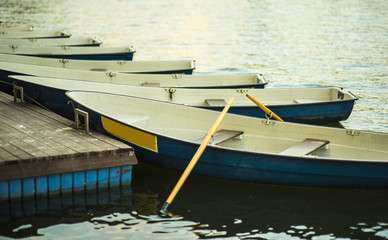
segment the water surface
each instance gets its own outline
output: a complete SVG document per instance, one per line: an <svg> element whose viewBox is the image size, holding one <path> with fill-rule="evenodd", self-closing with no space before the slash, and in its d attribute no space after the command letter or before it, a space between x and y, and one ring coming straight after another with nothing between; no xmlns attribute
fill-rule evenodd
<svg viewBox="0 0 388 240"><path fill-rule="evenodd" d="M50 1L46 0L0 0L0 20L19 25L32 25L37 29L63 29L75 35L98 36L107 46L120 45L132 45L137 49L134 60L175 59L196 59L198 74L263 73L270 82L269 87L297 87L338 86L350 91L360 98L357 102L350 118L342 123L346 128L388 132L388 6L385 0L298 1L268 0L181 1L175 0L162 1L118 0L105 1L79 0ZM321 189L275 186L232 182L192 175L170 207L173 218L160 218L157 213L178 179L181 173L140 163L135 169L132 190L116 190L107 197L101 193L93 197L82 195L68 201L64 198L45 199L41 201L7 203L1 224L0 238L59 239L194 239L198 238L261 239L388 239L388 191Z"/></svg>

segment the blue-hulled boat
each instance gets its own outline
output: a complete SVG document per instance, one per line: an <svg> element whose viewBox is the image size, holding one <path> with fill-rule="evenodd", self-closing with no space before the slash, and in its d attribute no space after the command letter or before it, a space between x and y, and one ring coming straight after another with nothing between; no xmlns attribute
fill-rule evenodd
<svg viewBox="0 0 388 240"><path fill-rule="evenodd" d="M99 71L114 71L124 73L141 73L164 74L182 73L183 74L192 74L195 67L195 60L147 60L139 61L95 60L83 60L67 59L49 58L39 57L8 54L0 54L0 61L43 66L82 70Z"/></svg>
<svg viewBox="0 0 388 240"><path fill-rule="evenodd" d="M270 184L323 187L354 188L388 188L388 134L291 123L246 117L228 113L192 172L213 177L241 181ZM219 114L218 112L180 105L122 95L93 92L71 91L66 93L76 106L89 114L90 126L104 133L128 143L135 148L138 159L165 167L184 170Z"/></svg>
<svg viewBox="0 0 388 240"><path fill-rule="evenodd" d="M13 75L9 77L16 85L22 87L26 98L29 98L36 102L69 119L74 120L74 112L72 106L67 104L69 100L64 93L69 90L89 90L114 93L149 98L162 101L221 111L229 97L235 97L235 102L228 112L254 117L265 118L265 113L254 104L245 94L249 94L262 102L284 120L294 122L319 124L336 122L346 120L352 112L353 105L357 99L354 95L347 91L333 87L311 88L277 88L255 89L197 89L140 87L117 84L90 82L75 80Z"/></svg>
<svg viewBox="0 0 388 240"><path fill-rule="evenodd" d="M32 56L52 58L72 59L95 60L132 60L135 52L134 48L131 46L103 46L99 47L81 46L26 46L4 45L0 45L0 53L12 54L28 56Z"/></svg>
<svg viewBox="0 0 388 240"><path fill-rule="evenodd" d="M77 36L79 37L59 38L37 38L33 39L29 38L0 38L0 45L7 45L12 47L10 48L16 48L20 46L31 46L35 47L42 46L99 46L103 43L101 41L94 37L87 37Z"/></svg>
<svg viewBox="0 0 388 240"><path fill-rule="evenodd" d="M0 31L0 39L3 38L15 38L19 39L50 38L68 38L72 35L71 34L61 30L35 30L31 28L32 29L12 29L8 30L5 28L3 28L3 31Z"/></svg>
<svg viewBox="0 0 388 240"><path fill-rule="evenodd" d="M193 75L179 74L135 74L121 73L114 71L101 72L95 71L89 71L70 69L23 64L6 62L0 62L0 90L12 95L12 81L7 77L10 75L25 75L62 78L85 81L111 83L131 85L133 86L156 87L197 88L263 88L267 83L265 79L259 74L221 74L203 75L197 74Z"/></svg>
<svg viewBox="0 0 388 240"><path fill-rule="evenodd" d="M17 31L32 31L34 30L33 26L7 26L6 24L2 24L2 22L0 22L0 32L4 32Z"/></svg>

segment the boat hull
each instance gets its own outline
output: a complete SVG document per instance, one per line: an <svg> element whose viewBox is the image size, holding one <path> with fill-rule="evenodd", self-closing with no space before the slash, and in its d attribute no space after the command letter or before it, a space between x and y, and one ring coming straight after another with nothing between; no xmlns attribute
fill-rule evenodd
<svg viewBox="0 0 388 240"><path fill-rule="evenodd" d="M199 160L193 171L198 174L212 177L238 181L267 184L301 186L339 188L376 189L388 189L388 161L356 161L348 160L316 159L309 157L296 157L273 154L239 151L218 147L208 146ZM184 170L200 145L159 135L153 135L135 127L118 122L82 106L77 104L79 108L89 113L90 126L103 133L129 144L134 148L139 161L145 161L160 166L180 170ZM130 129L131 135L117 135L117 129L111 126L118 126L123 133ZM152 139L151 144L141 141L145 134Z"/></svg>
<svg viewBox="0 0 388 240"><path fill-rule="evenodd" d="M334 101L319 103L299 104L291 105L293 104L283 105L267 105L268 108L275 113L285 121L298 123L315 124L324 124L337 122L345 120L349 117L353 109L355 99L350 100ZM235 114L260 118L266 118L269 116L263 111L258 108L254 109L251 107L233 107L227 112ZM223 108L219 107L203 107L212 110L222 111Z"/></svg>
<svg viewBox="0 0 388 240"><path fill-rule="evenodd" d="M316 124L324 124L336 122L344 120L348 118L352 111L355 99L347 101L336 101L328 103L297 104L293 105L290 104L269 106L273 111L285 121L301 123ZM73 106L67 102L70 100L65 94L67 90L44 86L20 80L15 80L15 83L19 86L23 87L25 95L31 100L70 120L74 120L74 113ZM229 111L231 113L247 116L261 118L265 118L265 114L262 110L255 106L246 107L240 106L232 106ZM204 107L211 110L222 111L222 107Z"/></svg>
<svg viewBox="0 0 388 240"><path fill-rule="evenodd" d="M97 47L85 46L86 47L78 46L18 46L0 45L0 52L3 54L7 54L23 56L50 58L67 59L94 60L103 60L132 61L135 50L131 47L123 46L109 47L105 47L101 46Z"/></svg>
<svg viewBox="0 0 388 240"><path fill-rule="evenodd" d="M81 46L79 47L86 46L93 46L97 47L101 45L102 43L101 41L95 38L85 37L77 37L73 38L36 38L32 40L23 38L19 39L14 38L10 39L1 39L0 37L0 45L19 46L37 46L35 47L44 46Z"/></svg>
<svg viewBox="0 0 388 240"><path fill-rule="evenodd" d="M101 71L79 70L54 67L50 67L37 65L23 64L3 61L5 62L0 62L0 83L5 83L0 85L0 90L10 94L12 89L3 90L3 85L10 84L13 80L8 79L8 75L14 75L35 76L55 78L66 78L72 80L76 80L88 82L95 82L121 84L131 86L170 88L197 88L210 89L223 88L227 89L246 88L263 88L267 83L265 79L258 74L235 74L203 75L169 74L140 74L136 73L130 74L112 71Z"/></svg>
<svg viewBox="0 0 388 240"><path fill-rule="evenodd" d="M21 55L28 56L32 56L50 58L68 59L87 60L119 60L117 61L124 60L129 61L133 60L133 56L134 54L133 52L129 52L127 53L123 53L103 54L75 54L70 54L56 55L58 54L49 55L41 54L37 55L19 54Z"/></svg>
<svg viewBox="0 0 388 240"><path fill-rule="evenodd" d="M318 161L311 163L310 159L284 157L262 154L252 154L209 147L203 154L194 169L194 173L211 177L239 181L266 184L297 186L341 188L370 189L388 189L388 179L386 173L388 166L387 164L365 163L352 162L351 166L348 162L334 161ZM132 143L126 142L135 147L136 155L141 159L155 165L184 171L199 145L193 145L176 142L170 139L166 139L158 137L158 152L157 154ZM377 171L381 174L376 175ZM108 134L113 137L114 135Z"/></svg>
<svg viewBox="0 0 388 240"><path fill-rule="evenodd" d="M195 60L171 60L129 61L110 61L112 60L104 61L100 60L96 61L50 58L44 58L33 56L34 57L14 54L0 54L0 61L11 62L9 63L27 64L41 66L53 67L70 69L92 71L114 71L122 73L132 73L155 74L192 74L195 67Z"/></svg>

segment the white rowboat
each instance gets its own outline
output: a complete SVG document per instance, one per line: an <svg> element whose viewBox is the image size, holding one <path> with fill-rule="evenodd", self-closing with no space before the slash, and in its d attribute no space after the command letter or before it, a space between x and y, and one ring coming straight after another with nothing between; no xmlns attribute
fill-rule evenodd
<svg viewBox="0 0 388 240"><path fill-rule="evenodd" d="M248 94L259 100L283 119L283 120L288 121L308 123L327 123L340 121L348 118L352 110L354 103L357 99L354 95L347 91L337 88L332 87L328 88L276 88L254 89L202 89L168 88L141 87L118 84L92 82L64 79L60 79L43 77L21 76L10 76L16 86L23 87L25 96L39 103L57 113L69 119L74 119L74 112L71 106L67 104L68 100L64 93L69 90L83 90L114 93L147 98L173 103L221 111L230 97L234 97L235 100L229 111L231 113L255 117L265 118L265 113L254 104L245 94Z"/></svg>
<svg viewBox="0 0 388 240"><path fill-rule="evenodd" d="M231 114L227 114L194 168L192 172L213 177L259 183L304 186L350 188L388 188L388 134L346 129L324 127L260 119ZM66 94L74 103L76 107L88 113L91 127L99 131L134 146L138 159L162 166L181 170L185 169L204 138L218 116L219 112L158 101L114 94L93 92L71 91Z"/></svg>
<svg viewBox="0 0 388 240"><path fill-rule="evenodd" d="M195 67L195 60L159 60L139 61L95 60L85 60L69 59L49 58L28 56L8 54L0 54L0 61L43 66L52 67L93 71L114 71L128 73L182 73L191 74Z"/></svg>

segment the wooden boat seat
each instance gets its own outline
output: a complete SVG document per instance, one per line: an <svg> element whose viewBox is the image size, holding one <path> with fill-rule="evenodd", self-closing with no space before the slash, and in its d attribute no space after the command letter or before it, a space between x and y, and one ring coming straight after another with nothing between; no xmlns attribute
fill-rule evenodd
<svg viewBox="0 0 388 240"><path fill-rule="evenodd" d="M109 70L105 68L104 68L91 68L90 71L92 71L105 72Z"/></svg>
<svg viewBox="0 0 388 240"><path fill-rule="evenodd" d="M144 84L143 82L141 86L146 87L160 87L160 83L151 83L145 82Z"/></svg>
<svg viewBox="0 0 388 240"><path fill-rule="evenodd" d="M301 142L296 144L285 150L279 153L283 155L300 156L307 155L320 148L325 146L330 142L326 140L310 139L309 137Z"/></svg>
<svg viewBox="0 0 388 240"><path fill-rule="evenodd" d="M223 99L206 99L205 102L206 103L210 106L218 107L222 107L226 106L227 102Z"/></svg>
<svg viewBox="0 0 388 240"><path fill-rule="evenodd" d="M302 99L294 99L293 102L296 103L304 104L305 103L316 103L324 101L322 100L323 101L316 100Z"/></svg>
<svg viewBox="0 0 388 240"><path fill-rule="evenodd" d="M243 131L228 130L222 129L217 131L216 131L213 137L209 143L209 145L217 145L229 140L235 137L239 136L243 134ZM202 143L202 142L206 136L203 136L205 137L196 140L195 143Z"/></svg>

